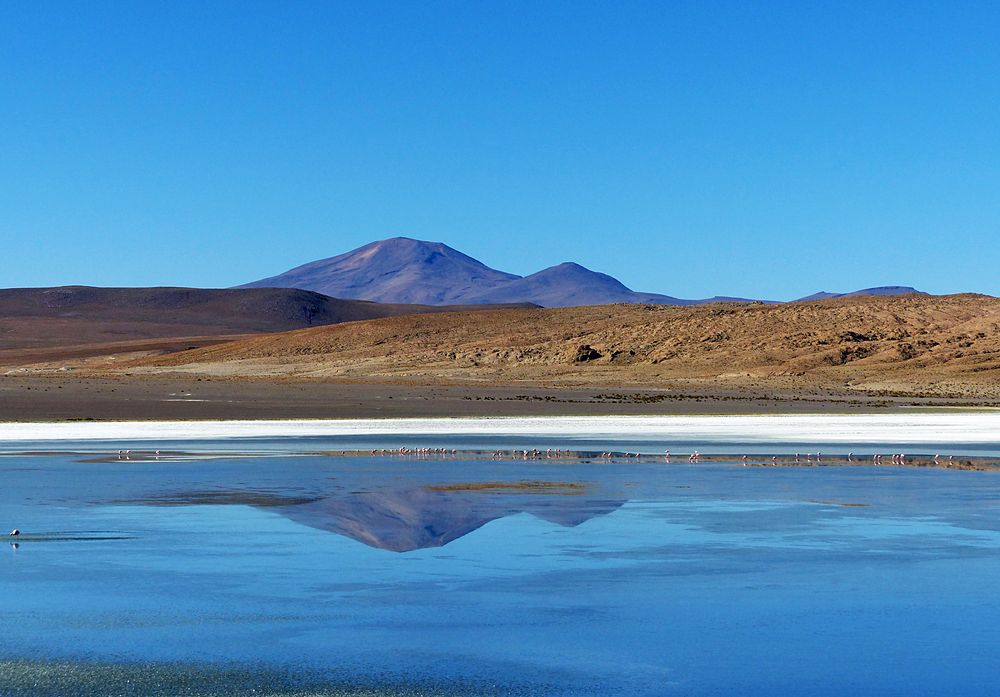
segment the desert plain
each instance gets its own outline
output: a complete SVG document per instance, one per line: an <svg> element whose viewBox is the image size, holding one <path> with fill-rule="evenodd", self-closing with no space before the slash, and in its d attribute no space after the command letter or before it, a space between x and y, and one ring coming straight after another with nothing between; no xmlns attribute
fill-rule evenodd
<svg viewBox="0 0 1000 697"><path fill-rule="evenodd" d="M47 322L0 314L0 420L311 418L494 415L748 413L895 410L1000 406L1000 299L978 294L945 295L861 296L798 303L715 303L690 307L626 304L546 309L536 307L392 309L359 316L356 308L319 326L280 331L301 321L225 321L236 314L212 304L196 319L167 312L127 319L128 333L117 332L124 320L99 313Z"/></svg>

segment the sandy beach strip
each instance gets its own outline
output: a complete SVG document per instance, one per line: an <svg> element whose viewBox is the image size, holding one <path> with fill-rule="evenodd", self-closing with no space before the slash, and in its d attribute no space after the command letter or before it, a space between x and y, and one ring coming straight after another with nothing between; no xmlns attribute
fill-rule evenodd
<svg viewBox="0 0 1000 697"><path fill-rule="evenodd" d="M502 436L660 441L697 441L753 443L829 443L1000 444L1000 412L947 412L941 413L883 414L695 416L509 417L353 419L327 420L59 422L47 423L0 423L0 447L29 442L92 441L156 441L359 436Z"/></svg>

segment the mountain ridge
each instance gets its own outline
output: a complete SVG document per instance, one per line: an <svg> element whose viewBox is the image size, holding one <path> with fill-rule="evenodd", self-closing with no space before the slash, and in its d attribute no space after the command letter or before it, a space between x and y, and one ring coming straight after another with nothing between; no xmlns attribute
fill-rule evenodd
<svg viewBox="0 0 1000 697"><path fill-rule="evenodd" d="M406 237L393 237L376 241L342 254L306 263L279 274L245 284L239 288L289 287L310 290L339 298L392 303L493 305L515 303L530 303L550 308L620 303L686 306L717 302L773 302L721 295L700 299L686 299L659 293L634 291L613 276L589 269L571 260L522 276L495 269L443 243L418 240ZM817 293L798 300L802 301L859 295L900 295L921 292L907 286L883 286L847 293Z"/></svg>
<svg viewBox="0 0 1000 697"><path fill-rule="evenodd" d="M464 298L470 288L482 289L521 277L496 270L442 243L429 242L402 237L376 241L342 254L304 264L277 275L239 286L243 288L292 287L316 291L332 297L390 303L445 305L449 304L465 304Z"/></svg>
<svg viewBox="0 0 1000 697"><path fill-rule="evenodd" d="M792 302L809 302L819 300L833 299L845 297L853 297L865 295L880 296L907 295L929 295L910 286L880 286L844 293L833 293L825 291L821 291L798 299Z"/></svg>

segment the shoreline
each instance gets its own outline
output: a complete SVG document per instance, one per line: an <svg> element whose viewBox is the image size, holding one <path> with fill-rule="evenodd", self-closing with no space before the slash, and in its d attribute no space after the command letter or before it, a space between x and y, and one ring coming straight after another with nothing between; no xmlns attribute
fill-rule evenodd
<svg viewBox="0 0 1000 697"><path fill-rule="evenodd" d="M896 469L919 468L990 472L1000 471L1000 456L962 454L958 456L921 453L906 454L905 459L896 460L895 455L878 451L843 454L778 453L743 450L742 455L732 452L672 451L670 455L638 451L536 450L502 448L493 450L471 448L453 449L439 448L413 449L360 448L332 450L309 450L278 452L172 450L168 451L138 450L122 453L76 450L52 451L0 451L0 460L7 457L40 457L56 455L77 457L84 464L124 464L161 463L277 457L320 457L340 459L367 458L403 459L416 462L475 461L518 464L543 464L550 467L581 465L631 465L694 466L714 464L748 468L843 468ZM495 483L497 488L512 488L509 482ZM446 490L461 490L464 485L449 485ZM538 480L522 480L521 484L539 484ZM475 489L485 488L478 483L467 487Z"/></svg>
<svg viewBox="0 0 1000 697"><path fill-rule="evenodd" d="M787 414L706 416L698 415L520 416L491 416L399 418L175 421L0 422L0 447L29 442L48 443L66 441L160 442L179 440L208 440L370 437L413 438L442 437L549 439L644 442L654 442L665 447L672 443L706 443L810 445L882 445L893 443L912 445L995 445L1000 449L1000 411L950 411L937 413L879 414Z"/></svg>
<svg viewBox="0 0 1000 697"><path fill-rule="evenodd" d="M576 385L419 382L298 381L206 379L196 376L149 377L123 376L86 377L71 372L41 376L0 376L0 422L256 420L443 417L618 416L806 414L911 413L915 410L986 410L1000 407L995 399L956 396L947 398L888 393L856 393L844 390L773 388L742 388L734 385L681 382L671 385Z"/></svg>

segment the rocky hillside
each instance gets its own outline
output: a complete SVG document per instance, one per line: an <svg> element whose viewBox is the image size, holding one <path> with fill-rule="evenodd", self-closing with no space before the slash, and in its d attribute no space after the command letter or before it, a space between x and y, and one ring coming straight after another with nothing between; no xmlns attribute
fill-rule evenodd
<svg viewBox="0 0 1000 697"><path fill-rule="evenodd" d="M751 385L827 385L841 388L955 394L1000 392L1000 299L980 295L912 296L894 297L862 296L793 304L730 303L692 307L621 305L557 309L529 309L397 317L265 336L147 360L142 364L147 371L178 370L237 376L287 376L301 378L367 377L579 383L666 384L686 380Z"/></svg>

